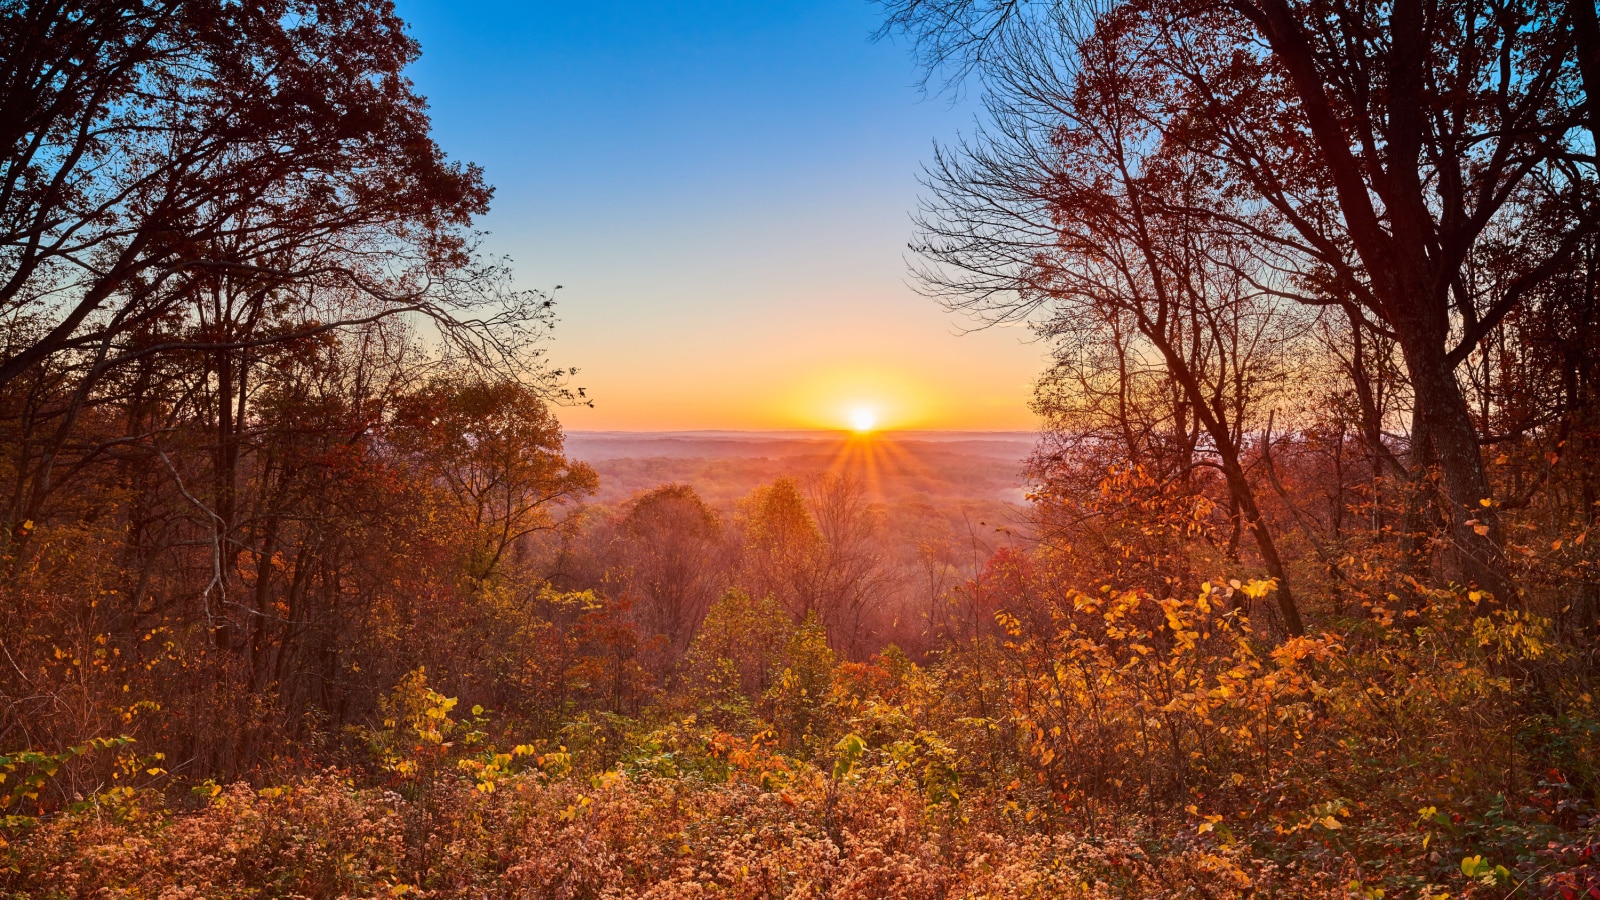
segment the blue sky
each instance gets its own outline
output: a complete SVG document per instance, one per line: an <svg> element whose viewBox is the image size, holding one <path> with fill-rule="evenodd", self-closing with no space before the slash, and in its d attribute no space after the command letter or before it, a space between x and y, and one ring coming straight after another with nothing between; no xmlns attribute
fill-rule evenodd
<svg viewBox="0 0 1600 900"><path fill-rule="evenodd" d="M1042 351L1015 328L958 336L962 324L906 285L905 255L917 193L916 175L933 144L971 126L971 108L918 93L915 67L902 46L870 40L879 10L863 0L776 4L705 2L474 3L402 0L397 7L424 48L411 76L430 101L438 139L453 157L481 163L496 191L489 248L514 257L520 277L531 286L563 285L553 361L579 367L597 408L563 411L568 428L666 429L824 427L843 423L851 409L870 405L887 425L958 428L1029 428L1028 386L1042 365Z"/></svg>

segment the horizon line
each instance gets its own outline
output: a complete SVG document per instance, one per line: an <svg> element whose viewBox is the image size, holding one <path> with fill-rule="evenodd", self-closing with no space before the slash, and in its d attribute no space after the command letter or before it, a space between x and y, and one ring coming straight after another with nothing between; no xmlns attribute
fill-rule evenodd
<svg viewBox="0 0 1600 900"><path fill-rule="evenodd" d="M847 428L785 429L743 429L709 428L655 429L606 429L579 428L562 430L565 434L666 436L677 435L801 435L824 436L860 436L864 433ZM1036 437L1040 434L1037 430L956 428L942 429L908 429L887 428L870 430L864 434L882 436L895 435L938 434L1009 435Z"/></svg>

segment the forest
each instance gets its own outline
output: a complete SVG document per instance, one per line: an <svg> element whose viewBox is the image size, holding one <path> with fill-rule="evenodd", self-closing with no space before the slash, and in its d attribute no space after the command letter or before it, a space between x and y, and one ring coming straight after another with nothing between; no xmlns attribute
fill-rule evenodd
<svg viewBox="0 0 1600 900"><path fill-rule="evenodd" d="M983 123L928 158L911 256L919 289L969 322L1027 325L1051 353L1032 396L1041 423L1011 500L1000 458L868 433L739 463L701 445L692 464L585 459L561 427L562 411L589 402L576 372L550 362L556 293L527 288L477 231L494 193L482 169L449 157L407 72L421 49L387 0L0 0L0 898L765 898L1600 898L1600 561L1600 376L1600 25L1593 0L882 0L880 40L911 49L930 93L977 97Z"/></svg>

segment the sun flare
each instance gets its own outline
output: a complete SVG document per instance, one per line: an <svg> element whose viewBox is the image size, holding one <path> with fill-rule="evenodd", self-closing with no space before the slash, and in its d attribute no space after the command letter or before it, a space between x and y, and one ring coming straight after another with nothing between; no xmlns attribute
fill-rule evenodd
<svg viewBox="0 0 1600 900"><path fill-rule="evenodd" d="M851 415L851 424L854 431L858 433L865 433L873 431L877 424L877 417L875 411L865 408L860 408L853 411Z"/></svg>

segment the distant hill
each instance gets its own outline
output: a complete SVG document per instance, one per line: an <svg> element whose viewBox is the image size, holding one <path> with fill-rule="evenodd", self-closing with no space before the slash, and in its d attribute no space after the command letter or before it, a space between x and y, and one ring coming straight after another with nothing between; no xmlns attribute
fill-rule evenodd
<svg viewBox="0 0 1600 900"><path fill-rule="evenodd" d="M597 502L610 503L666 482L688 483L715 505L727 507L758 485L783 475L802 478L827 473L845 473L860 479L873 499L892 507L915 501L931 501L943 506L955 501L987 508L1015 505L1024 499L1023 466L1034 445L1035 435L1027 432L966 432L900 431L861 436L843 432L794 431L782 432L697 431L691 432L622 432L574 431L567 434L568 454L594 465L603 479Z"/></svg>

